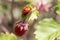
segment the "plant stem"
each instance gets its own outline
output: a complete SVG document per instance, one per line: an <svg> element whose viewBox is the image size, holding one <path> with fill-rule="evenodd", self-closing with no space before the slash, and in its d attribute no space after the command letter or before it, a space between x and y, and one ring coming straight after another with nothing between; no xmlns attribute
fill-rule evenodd
<svg viewBox="0 0 60 40"><path fill-rule="evenodd" d="M14 18L13 14L14 4L14 0L12 0L11 7L11 13L12 23L14 23Z"/></svg>

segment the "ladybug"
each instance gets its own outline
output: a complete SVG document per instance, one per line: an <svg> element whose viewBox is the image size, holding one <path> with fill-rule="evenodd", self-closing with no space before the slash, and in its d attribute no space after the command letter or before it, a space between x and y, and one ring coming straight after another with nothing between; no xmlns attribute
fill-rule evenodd
<svg viewBox="0 0 60 40"><path fill-rule="evenodd" d="M31 8L27 6L25 7L24 7L22 12L23 12L24 15L27 15L31 10Z"/></svg>
<svg viewBox="0 0 60 40"><path fill-rule="evenodd" d="M32 10L37 10L37 6L36 6L32 4L30 4L26 5L23 9L22 12L25 16L30 15L28 14L32 12Z"/></svg>

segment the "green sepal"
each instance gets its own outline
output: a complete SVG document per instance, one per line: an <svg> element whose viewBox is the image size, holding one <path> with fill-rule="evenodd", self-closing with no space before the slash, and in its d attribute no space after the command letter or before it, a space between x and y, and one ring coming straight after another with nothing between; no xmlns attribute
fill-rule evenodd
<svg viewBox="0 0 60 40"><path fill-rule="evenodd" d="M35 6L32 4L27 4L29 5L25 5L31 8L31 9Z"/></svg>
<svg viewBox="0 0 60 40"><path fill-rule="evenodd" d="M37 10L33 10L27 18L26 20L29 22L31 20L33 20L37 18L39 14L39 11Z"/></svg>
<svg viewBox="0 0 60 40"><path fill-rule="evenodd" d="M23 13L21 16L21 20L25 20L25 16L26 17Z"/></svg>

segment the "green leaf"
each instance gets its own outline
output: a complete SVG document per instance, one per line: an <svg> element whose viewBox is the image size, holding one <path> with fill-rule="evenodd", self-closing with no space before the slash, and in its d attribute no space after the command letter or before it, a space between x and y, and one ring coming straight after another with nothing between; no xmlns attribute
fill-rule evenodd
<svg viewBox="0 0 60 40"><path fill-rule="evenodd" d="M60 30L59 32L60 28L60 23L56 22L53 18L46 18L42 20L41 20L34 25L36 26L34 26L36 30L35 29L34 35L35 33L35 38L38 40L52 40L56 37L60 36Z"/></svg>
<svg viewBox="0 0 60 40"><path fill-rule="evenodd" d="M13 33L9 34L10 33L3 34L5 33L0 33L0 40L18 40L18 39Z"/></svg>
<svg viewBox="0 0 60 40"><path fill-rule="evenodd" d="M3 13L3 9L1 5L0 6L0 14Z"/></svg>
<svg viewBox="0 0 60 40"><path fill-rule="evenodd" d="M60 37L60 31L56 31L58 32L52 33L52 34L48 36L46 40L54 40L56 38Z"/></svg>
<svg viewBox="0 0 60 40"><path fill-rule="evenodd" d="M2 8L5 10L9 9L8 8L8 4L2 4Z"/></svg>
<svg viewBox="0 0 60 40"><path fill-rule="evenodd" d="M57 4L55 10L56 8L56 12L59 16L60 14L60 0L57 0Z"/></svg>

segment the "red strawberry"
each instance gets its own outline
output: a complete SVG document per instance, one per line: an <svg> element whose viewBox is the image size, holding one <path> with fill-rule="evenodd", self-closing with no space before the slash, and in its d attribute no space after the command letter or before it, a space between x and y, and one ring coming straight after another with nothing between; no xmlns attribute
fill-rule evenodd
<svg viewBox="0 0 60 40"><path fill-rule="evenodd" d="M21 36L25 34L28 29L28 24L22 21L18 22L15 24L15 26L14 30L16 35Z"/></svg>

